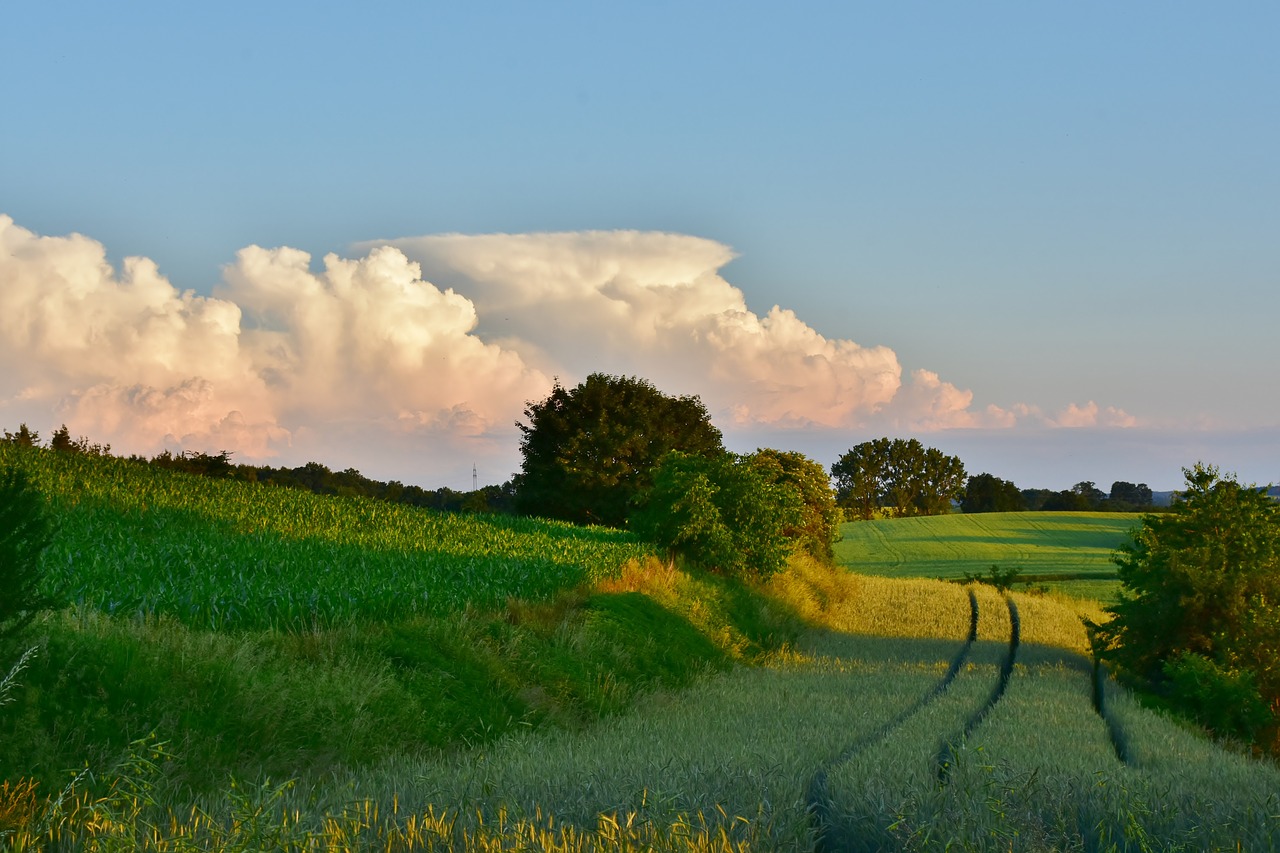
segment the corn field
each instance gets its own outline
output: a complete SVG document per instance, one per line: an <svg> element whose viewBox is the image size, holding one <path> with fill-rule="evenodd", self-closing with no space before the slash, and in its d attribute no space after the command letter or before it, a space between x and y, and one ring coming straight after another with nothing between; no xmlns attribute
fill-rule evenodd
<svg viewBox="0 0 1280 853"><path fill-rule="evenodd" d="M520 518L440 513L365 499L330 497L270 486L205 478L158 470L122 459L97 458L3 445L0 464L22 467L55 509L61 531L43 558L47 585L61 600L114 615L167 615L196 628L310 628L500 606L511 598L540 600L568 587L616 574L627 561L646 557L652 550L622 532Z"/></svg>

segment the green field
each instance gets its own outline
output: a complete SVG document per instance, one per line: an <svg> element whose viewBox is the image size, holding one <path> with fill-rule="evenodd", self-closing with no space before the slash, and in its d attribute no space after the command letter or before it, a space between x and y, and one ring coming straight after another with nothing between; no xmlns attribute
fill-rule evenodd
<svg viewBox="0 0 1280 853"><path fill-rule="evenodd" d="M454 516L158 472L131 463L7 449L0 460L29 469L62 527L46 558L54 588L76 591L66 608L40 618L29 637L37 655L0 690L0 849L237 850L772 850L859 849L1033 851L1264 850L1280 848L1280 767L1229 751L1142 707L1112 681L1096 680L1080 615L1086 604L927 579L1010 564L1044 575L1109 571L1108 555L1135 517L1065 514L962 516L847 525L840 558L878 573L855 573L798 559L765 586L750 586L665 564L627 535L532 521Z"/></svg>
<svg viewBox="0 0 1280 853"><path fill-rule="evenodd" d="M51 503L60 523L60 534L45 556L49 588L62 598L108 614L169 616L190 626L210 628L310 628L456 612L468 607L494 608L512 598L545 599L566 588L616 573L627 560L645 558L653 549L619 531L510 517L439 513L363 498L328 497L291 489L175 473L120 459L98 458L0 445L0 465L20 465Z"/></svg>
<svg viewBox="0 0 1280 853"><path fill-rule="evenodd" d="M1020 581L1102 601L1110 601L1118 587L1112 554L1139 522L1139 514L1068 512L1022 512L1008 513L958 514L851 522L840 526L841 539L835 545L837 562L853 571L896 577L963 578L966 574L983 575L995 564L1002 569L1017 568Z"/></svg>

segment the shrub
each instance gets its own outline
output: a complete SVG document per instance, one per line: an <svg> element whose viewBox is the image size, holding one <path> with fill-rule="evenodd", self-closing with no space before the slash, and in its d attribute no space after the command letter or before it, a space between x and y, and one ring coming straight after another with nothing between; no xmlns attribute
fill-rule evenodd
<svg viewBox="0 0 1280 853"><path fill-rule="evenodd" d="M1215 467L1198 465L1185 471L1187 486L1165 515L1147 515L1115 557L1122 586L1120 601L1110 608L1115 617L1097 628L1107 655L1126 676L1192 714L1205 719L1220 733L1255 739L1266 727L1255 723L1252 699L1247 710L1216 712L1212 706L1219 701L1244 701L1255 693L1262 709L1280 699L1280 556L1280 506L1261 489L1222 477ZM1270 726L1280 725L1280 719L1271 719Z"/></svg>
<svg viewBox="0 0 1280 853"><path fill-rule="evenodd" d="M637 534L702 567L731 576L765 578L783 569L794 543L785 533L799 524L803 508L799 492L793 487L772 483L748 458L728 454L707 458L673 451L663 457L654 474L652 488L631 516L631 527Z"/></svg>

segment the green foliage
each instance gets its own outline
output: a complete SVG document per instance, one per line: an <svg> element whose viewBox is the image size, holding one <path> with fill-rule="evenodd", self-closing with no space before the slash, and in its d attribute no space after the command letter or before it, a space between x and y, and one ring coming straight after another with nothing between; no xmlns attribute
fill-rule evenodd
<svg viewBox="0 0 1280 853"><path fill-rule="evenodd" d="M36 612L51 605L53 601L42 590L41 554L53 539L53 527L45 509L42 496L30 484L26 472L7 465L0 469L0 639L16 635L33 619Z"/></svg>
<svg viewBox="0 0 1280 853"><path fill-rule="evenodd" d="M654 468L665 453L675 450L703 457L723 453L721 434L710 422L706 408L696 396L670 397L643 379L593 374L572 390L557 384L546 400L528 403L524 413L528 422L517 424L522 433L522 469L514 480L516 509L524 514L561 519L580 524L600 524L621 528L627 519L632 503L651 486Z"/></svg>
<svg viewBox="0 0 1280 853"><path fill-rule="evenodd" d="M999 590L1008 591L1018 580L1021 574L1021 569L1013 565L1002 570L998 565L992 564L985 574L965 572L961 580L966 583L980 583L992 586Z"/></svg>
<svg viewBox="0 0 1280 853"><path fill-rule="evenodd" d="M1135 484L1124 481L1114 481L1109 494L1110 508L1115 511L1138 511L1150 508L1153 504L1153 492L1145 483Z"/></svg>
<svg viewBox="0 0 1280 853"><path fill-rule="evenodd" d="M110 445L103 445L91 443L88 438L83 436L77 439L72 438L68 427L64 424L54 431L50 440L50 448L58 452L96 456L110 456Z"/></svg>
<svg viewBox="0 0 1280 853"><path fill-rule="evenodd" d="M965 513L1014 512L1025 509L1022 494L1013 482L1004 480L987 473L982 473L968 478L963 496L958 499Z"/></svg>
<svg viewBox="0 0 1280 853"><path fill-rule="evenodd" d="M917 440L882 438L860 444L849 450L832 467L838 505L855 510L865 521L873 518L876 508L889 507L897 517L916 515L936 515L947 511L953 499L959 499L964 491L966 476L963 464L958 457L947 455L935 448L926 448Z"/></svg>
<svg viewBox="0 0 1280 853"><path fill-rule="evenodd" d="M1099 628L1109 656L1127 675L1172 699L1183 698L1202 713L1214 694L1239 701L1251 678L1262 704L1280 703L1280 522L1280 506L1263 491L1220 476L1217 468L1198 464L1184 471L1187 485L1166 514L1144 516L1142 525L1116 555L1122 589L1120 601L1111 608L1114 618ZM1249 737L1257 733L1241 720L1214 714L1220 733Z"/></svg>
<svg viewBox="0 0 1280 853"><path fill-rule="evenodd" d="M16 446L27 447L35 447L39 446L39 433L30 429L25 423L21 423L16 433L5 429L3 439L0 439L0 443L9 444Z"/></svg>
<svg viewBox="0 0 1280 853"><path fill-rule="evenodd" d="M782 569L794 543L786 533L801 526L804 508L799 491L790 485L775 483L750 458L727 454L704 458L675 451L664 456L654 474L652 489L641 499L631 517L631 527L638 535L699 566L733 576L764 578Z"/></svg>
<svg viewBox="0 0 1280 853"><path fill-rule="evenodd" d="M829 477L821 464L797 452L762 449L751 455L751 464L771 483L792 488L798 492L802 505L800 519L796 524L784 527L783 535L795 541L798 548L828 566L834 562L833 543L837 536L842 514L836 503Z"/></svg>
<svg viewBox="0 0 1280 853"><path fill-rule="evenodd" d="M1240 735L1255 740L1271 722L1270 709L1261 697L1254 674L1250 670L1226 669L1201 654L1182 652L1164 665L1163 674L1166 679L1165 694L1169 703L1175 708L1194 717L1200 724L1213 731Z"/></svg>

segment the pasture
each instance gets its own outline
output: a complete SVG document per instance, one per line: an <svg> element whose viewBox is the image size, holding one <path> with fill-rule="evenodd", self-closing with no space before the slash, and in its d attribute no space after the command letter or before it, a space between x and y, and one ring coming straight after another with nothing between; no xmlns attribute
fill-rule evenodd
<svg viewBox="0 0 1280 853"><path fill-rule="evenodd" d="M938 516L849 522L842 525L835 549L837 563L855 572L904 578L917 577L959 579L968 574L985 575L992 565L1021 570L1020 581L1083 598L1109 602L1118 587L1112 554L1139 522L1140 514L1068 512L1022 512L1012 513L953 514Z"/></svg>

